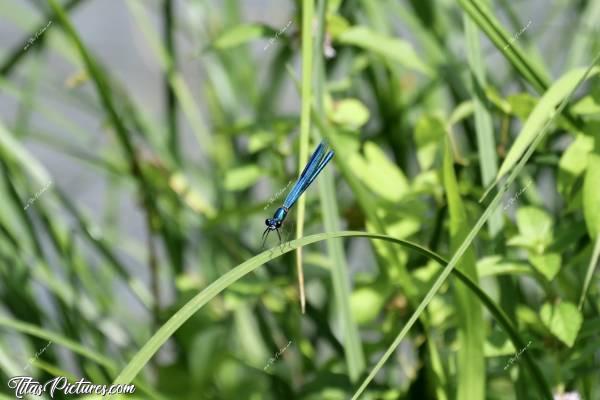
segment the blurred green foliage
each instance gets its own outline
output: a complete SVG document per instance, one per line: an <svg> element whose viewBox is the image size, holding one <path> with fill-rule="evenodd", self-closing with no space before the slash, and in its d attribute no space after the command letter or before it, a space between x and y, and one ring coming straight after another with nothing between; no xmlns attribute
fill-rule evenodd
<svg viewBox="0 0 600 400"><path fill-rule="evenodd" d="M138 390L126 398L175 399L532 399L576 391L582 399L600 399L598 263L600 256L600 99L597 25L600 1L535 3L550 16L532 15L524 3L497 1L302 0L268 3L290 11L280 20L266 20L274 9L249 12L267 2L168 0L118 2L160 73L162 113L152 112L146 99L139 99L119 80L109 57L101 56L77 23L79 10L99 2L91 0L33 2L34 12L16 0L0 3L0 17L21 30L0 53L0 94L16 111L0 116L0 380L31 373L40 383L61 375L96 383L133 382ZM289 242L260 249L264 222L280 204L308 153L321 136L337 151L333 163L310 188L283 228ZM69 169L92 172L101 207L86 205L76 191L39 160L40 147L69 163ZM306 314L301 313L295 264L304 267ZM71 76L60 76L44 67L50 57L67 65ZM93 133L72 115L81 114L101 127ZM50 21L54 22L24 52L23 44ZM558 15L569 15L572 22L547 29ZM15 394L3 383L0 398L11 398Z"/></svg>

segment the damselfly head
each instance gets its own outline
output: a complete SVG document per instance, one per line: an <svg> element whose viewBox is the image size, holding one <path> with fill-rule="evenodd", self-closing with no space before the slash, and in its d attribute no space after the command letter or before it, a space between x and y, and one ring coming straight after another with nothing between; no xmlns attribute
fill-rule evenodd
<svg viewBox="0 0 600 400"><path fill-rule="evenodd" d="M265 220L265 222L266 226L270 229L276 229L280 228L282 224L281 220L280 220L273 218L269 218Z"/></svg>

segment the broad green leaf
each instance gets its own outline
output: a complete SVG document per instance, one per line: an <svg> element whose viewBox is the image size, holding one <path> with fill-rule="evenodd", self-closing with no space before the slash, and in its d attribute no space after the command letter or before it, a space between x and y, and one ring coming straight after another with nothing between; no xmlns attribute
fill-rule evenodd
<svg viewBox="0 0 600 400"><path fill-rule="evenodd" d="M343 99L332 103L331 108L328 112L330 120L337 124L344 126L351 129L358 129L367 123L370 114L368 108L360 101L356 99Z"/></svg>
<svg viewBox="0 0 600 400"><path fill-rule="evenodd" d="M554 278L559 271L561 266L561 255L554 253L550 253L542 255L534 254L530 255L529 259L534 267L550 281Z"/></svg>
<svg viewBox="0 0 600 400"><path fill-rule="evenodd" d="M494 329L486 341L484 347L484 351L485 357L494 357L510 355L515 353L515 348L513 344L505 333L497 329Z"/></svg>
<svg viewBox="0 0 600 400"><path fill-rule="evenodd" d="M588 154L593 150L594 144L593 138L578 133L575 139L564 152L559 161L559 167L557 185L559 192L568 199L570 198L569 194L576 180L585 170L588 163Z"/></svg>
<svg viewBox="0 0 600 400"><path fill-rule="evenodd" d="M440 144L443 145L446 132L444 121L439 116L424 114L417 121L414 132L415 142L417 149L417 158L422 171L428 170L433 167L436 156L436 154L440 153Z"/></svg>
<svg viewBox="0 0 600 400"><path fill-rule="evenodd" d="M340 43L357 46L365 50L371 51L400 64L407 68L420 72L428 76L432 76L433 72L430 67L421 60L413 48L410 43L401 39L389 37L372 31L365 27L361 26L351 28L343 32L337 39Z"/></svg>
<svg viewBox="0 0 600 400"><path fill-rule="evenodd" d="M351 308L352 314L359 325L363 325L373 321L378 316L382 309L386 299L385 294L373 287L364 287L353 290L351 297Z"/></svg>
<svg viewBox="0 0 600 400"><path fill-rule="evenodd" d="M492 104L500 110L505 114L509 114L513 113L511 104L508 100L503 98L499 92L492 86L488 86L485 91L486 97L490 102Z"/></svg>
<svg viewBox="0 0 600 400"><path fill-rule="evenodd" d="M496 255L482 258L477 261L477 269L479 277L482 278L488 276L507 274L521 275L531 273L531 268L524 262L504 260L501 256Z"/></svg>
<svg viewBox="0 0 600 400"><path fill-rule="evenodd" d="M371 142L366 142L364 146L364 158L357 153L351 154L349 162L353 171L365 185L378 195L387 200L393 202L399 201L407 193L409 188L407 179L400 169L388 159L386 155L379 146Z"/></svg>
<svg viewBox="0 0 600 400"><path fill-rule="evenodd" d="M542 306L540 314L542 322L549 330L555 336L568 346L572 347L579 331L583 320L582 315L574 304L567 302L562 302L552 305L553 304L546 303Z"/></svg>
<svg viewBox="0 0 600 400"><path fill-rule="evenodd" d="M540 317L538 312L527 305L522 303L517 305L516 310L516 319L521 323L525 325L530 325L535 326L539 325L540 321Z"/></svg>
<svg viewBox="0 0 600 400"><path fill-rule="evenodd" d="M248 143L248 151L252 154L264 149L271 145L275 141L276 137L274 132L265 130L259 130L254 132L249 138Z"/></svg>
<svg viewBox="0 0 600 400"><path fill-rule="evenodd" d="M520 207L517 213L517 224L520 233L527 237L535 239L542 238L551 238L551 235L548 235L550 226L552 222L551 216L546 211L542 209L530 206L525 207Z"/></svg>
<svg viewBox="0 0 600 400"><path fill-rule="evenodd" d="M582 98L574 104L571 110L573 113L586 116L595 115L600 115L600 99L596 98L591 95L587 95Z"/></svg>
<svg viewBox="0 0 600 400"><path fill-rule="evenodd" d="M263 37L273 33L273 29L267 27L261 24L244 24L240 25L237 25L223 32L217 37L213 43L213 47L220 49L225 49L235 47L249 42L255 39Z"/></svg>
<svg viewBox="0 0 600 400"><path fill-rule="evenodd" d="M461 103L454 109L452 113L448 119L448 125L452 126L453 125L457 124L457 123L473 114L474 110L474 104L472 100L468 100Z"/></svg>
<svg viewBox="0 0 600 400"><path fill-rule="evenodd" d="M430 260L426 265L415 270L413 273L415 284L422 286L424 291L428 287L434 282L436 277L439 273L440 269L438 264Z"/></svg>
<svg viewBox="0 0 600 400"><path fill-rule="evenodd" d="M182 172L174 172L169 178L168 184L170 188L182 198L182 199L191 209L200 214L204 214L208 217L213 217L216 213L216 211L209 201L205 199L201 193L186 177Z"/></svg>
<svg viewBox="0 0 600 400"><path fill-rule="evenodd" d="M422 227L422 221L420 217L417 213L420 211L418 204L412 205L413 202L407 202L405 207L411 207L411 212L405 212L398 210L395 211L390 209L380 208L376 211L381 215L382 220L386 222L386 232L395 237L402 239L406 239L419 232ZM400 203L399 207L405 203Z"/></svg>
<svg viewBox="0 0 600 400"><path fill-rule="evenodd" d="M415 177L412 183L412 189L414 194L424 194L431 195L438 201L442 202L444 195L443 187L441 185L441 178L439 173L435 170L429 170L421 173Z"/></svg>
<svg viewBox="0 0 600 400"><path fill-rule="evenodd" d="M519 234L514 236L513 236L507 241L507 245L512 246L527 248L534 249L536 246L536 242L530 238Z"/></svg>
<svg viewBox="0 0 600 400"><path fill-rule="evenodd" d="M450 304L439 299L433 299L428 308L431 316L430 322L432 327L435 326L440 327L445 326L448 322L453 320L455 313L454 307ZM439 267L440 266L436 265L436 272L439 272ZM425 286L422 291L426 290ZM434 281L433 278L430 283Z"/></svg>
<svg viewBox="0 0 600 400"><path fill-rule="evenodd" d="M584 180L583 191L583 211L586 224L589 233L592 238L596 238L600 232L600 155L596 153L588 154L588 160L587 169Z"/></svg>
<svg viewBox="0 0 600 400"><path fill-rule="evenodd" d="M227 190L236 191L245 189L255 184L256 182L263 174L262 170L256 165L252 164L234 168L227 171L225 177L224 186Z"/></svg>
<svg viewBox="0 0 600 400"><path fill-rule="evenodd" d="M587 68L577 68L566 73L551 86L541 98L529 116L512 146L509 151L497 175L497 180L502 177L515 166L518 161L532 143L547 122L551 120L554 116L556 107L566 98L568 98L587 73ZM593 67L587 75L587 78L591 77L600 72L600 67Z"/></svg>
<svg viewBox="0 0 600 400"><path fill-rule="evenodd" d="M541 209L529 206L519 208L516 215L517 224L519 231L519 235L512 237L508 242L509 245L513 245L526 247L539 254L549 245L552 239L552 220L548 213Z"/></svg>
<svg viewBox="0 0 600 400"><path fill-rule="evenodd" d="M341 16L337 14L331 14L327 16L327 29L328 33L333 37L331 38L337 38L340 34L349 29L350 23L346 19ZM328 3L331 4L331 2Z"/></svg>
<svg viewBox="0 0 600 400"><path fill-rule="evenodd" d="M507 101L510 108L510 112L515 115L522 120L525 121L529 116L535 107L538 101L535 97L528 93L519 93L508 96Z"/></svg>

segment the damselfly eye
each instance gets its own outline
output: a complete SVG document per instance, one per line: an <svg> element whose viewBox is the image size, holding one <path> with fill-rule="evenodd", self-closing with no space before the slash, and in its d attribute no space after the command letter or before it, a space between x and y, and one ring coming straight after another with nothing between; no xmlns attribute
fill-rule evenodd
<svg viewBox="0 0 600 400"><path fill-rule="evenodd" d="M270 219L266 219L265 222L265 223L268 227L270 225L269 221L270 223Z"/></svg>

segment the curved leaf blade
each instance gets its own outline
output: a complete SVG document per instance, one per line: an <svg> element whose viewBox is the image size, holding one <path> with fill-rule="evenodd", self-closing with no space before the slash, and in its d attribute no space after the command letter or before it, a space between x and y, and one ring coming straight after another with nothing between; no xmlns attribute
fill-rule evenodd
<svg viewBox="0 0 600 400"><path fill-rule="evenodd" d="M429 77L433 76L433 70L425 63L420 58L410 43L398 38L394 38L374 32L367 28L361 26L351 28L345 31L337 38L338 42L359 47L365 50L371 51L414 71L420 72Z"/></svg>
<svg viewBox="0 0 600 400"><path fill-rule="evenodd" d="M570 98L576 87L578 87L583 79L587 79L600 72L600 67L593 67L588 73L586 68L579 68L569 71L556 81L541 98L526 121L513 145L510 149L497 175L497 180L504 176L507 172L513 168L529 146L532 144L540 131L548 122L553 120L556 114L556 107L564 101Z"/></svg>
<svg viewBox="0 0 600 400"><path fill-rule="evenodd" d="M229 286L267 262L294 250L298 247L334 238L351 237L362 237L382 240L398 244L418 252L446 266L445 271L450 272L449 263L440 256L433 252L411 242L384 235L352 231L341 231L313 235L294 240L283 244L275 250L271 249L259 254L239 265L218 279L193 298L175 313L146 343L135 355L113 382L124 384L131 382L159 349L192 315ZM506 330L517 349L525 346L524 342L520 337L508 318L480 288L468 277L458 270L453 270L458 278L477 294L480 299L490 312ZM525 360L535 379L534 380L542 393L551 393L539 369L526 353ZM418 313L414 313L413 322L408 324L408 329L418 317ZM438 288L435 284L429 292L436 292ZM443 281L448 275L437 278Z"/></svg>

